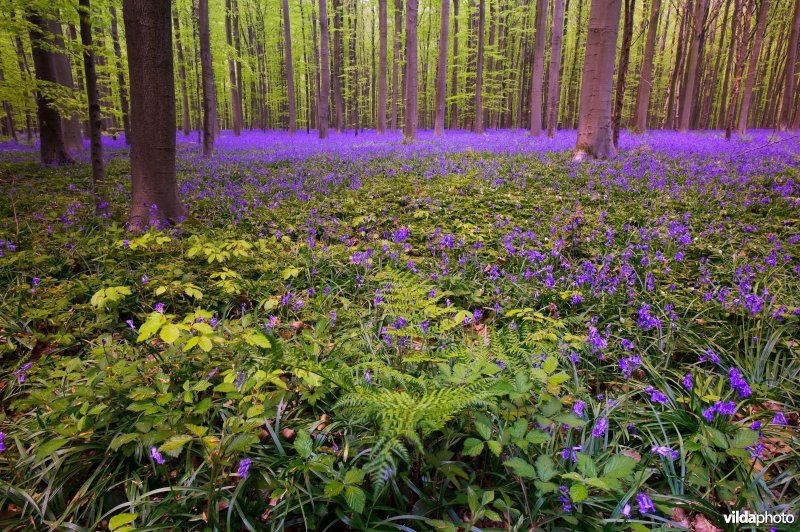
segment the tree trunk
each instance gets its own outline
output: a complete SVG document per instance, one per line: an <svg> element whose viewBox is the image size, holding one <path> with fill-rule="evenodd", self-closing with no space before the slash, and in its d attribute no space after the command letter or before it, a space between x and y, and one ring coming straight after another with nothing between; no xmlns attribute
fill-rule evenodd
<svg viewBox="0 0 800 532"><path fill-rule="evenodd" d="M123 0L123 15L128 53L129 75L131 90L131 156L132 202L130 220L130 227L134 230L143 230L149 225L158 225L178 221L185 213L178 196L175 167L176 146L175 99L172 46L170 2L159 0Z"/></svg>
<svg viewBox="0 0 800 532"><path fill-rule="evenodd" d="M334 50L332 80L333 97L335 121L335 126L337 133L341 133L344 128L344 104L342 90L342 56L344 52L342 42L342 33L343 29L341 0L333 0L333 7L334 11L333 16L333 38Z"/></svg>
<svg viewBox="0 0 800 532"><path fill-rule="evenodd" d="M379 0L379 51L378 66L379 70L378 77L377 116L377 133L382 134L386 133L387 89L387 49L388 25L387 0Z"/></svg>
<svg viewBox="0 0 800 532"><path fill-rule="evenodd" d="M80 37L83 48L83 57L86 89L89 114L89 127L92 176L95 212L99 214L104 207L105 190L105 183L101 129L101 111L97 88L97 77L95 69L92 36L90 0L79 0ZM112 13L112 19L116 19L116 14Z"/></svg>
<svg viewBox="0 0 800 532"><path fill-rule="evenodd" d="M290 134L296 133L296 106L294 86L294 75L292 55L291 38L290 21L288 7L288 0L282 0L284 27L284 41L286 69L286 75L289 119L288 122L288 129Z"/></svg>
<svg viewBox="0 0 800 532"><path fill-rule="evenodd" d="M130 144L130 131L129 108L127 89L125 78L120 43L119 44L117 13L116 9L113 5L109 7L111 18L111 34L112 42L116 59L117 81L119 86L120 102L126 144ZM179 59L182 65L182 59Z"/></svg>
<svg viewBox="0 0 800 532"><path fill-rule="evenodd" d="M392 99L392 110L391 129L393 132L397 131L398 125L398 101L402 92L398 89L400 84L399 75L400 53L401 43L403 0L395 0L395 31L393 47L393 61L392 88L393 92Z"/></svg>
<svg viewBox="0 0 800 532"><path fill-rule="evenodd" d="M179 20L178 11L173 11L173 23L175 34L176 49L177 55L181 94L182 124L182 130L184 135L190 135L191 127L189 104L186 80L186 74L185 63L182 44L181 42Z"/></svg>
<svg viewBox="0 0 800 532"><path fill-rule="evenodd" d="M629 64L630 50L633 28L633 20L635 4L634 0L624 0L624 11L625 15L624 19L623 36L621 47L619 65L617 73L617 80L616 93L612 121L614 148L618 147L618 141L619 137L626 84L627 73Z"/></svg>
<svg viewBox="0 0 800 532"><path fill-rule="evenodd" d="M360 126L359 119L360 119L359 108L360 93L359 89L360 85L359 80L358 63L356 46L357 30L357 5L356 0L351 0L348 5L350 6L350 25L352 33L348 42L349 53L348 66L350 70L350 78L352 105L351 112L351 123L353 126L355 135L358 135Z"/></svg>
<svg viewBox="0 0 800 532"><path fill-rule="evenodd" d="M746 76L738 120L737 133L742 135L746 132L748 119L750 112L750 105L758 60L760 56L766 25L769 8L769 0L761 0L761 4L758 12L756 25L757 25L752 49L750 55L747 76Z"/></svg>
<svg viewBox="0 0 800 532"><path fill-rule="evenodd" d="M474 129L476 133L484 133L483 100L483 77L484 55L485 12L485 0L479 0L478 13L477 46L476 70L475 93L475 106Z"/></svg>
<svg viewBox="0 0 800 532"><path fill-rule="evenodd" d="M783 132L789 128L793 107L794 90L796 85L795 79L796 71L798 40L800 36L800 0L795 0L794 13L789 41L784 74L784 85L782 99L781 110L778 125L778 131Z"/></svg>
<svg viewBox="0 0 800 532"><path fill-rule="evenodd" d="M209 156L213 154L216 131L217 116L213 66L210 42L210 32L209 23L208 0L199 0L199 11L198 15L200 49L202 76L203 102L203 156Z"/></svg>
<svg viewBox="0 0 800 532"><path fill-rule="evenodd" d="M53 56L57 83L68 89L70 93L75 93L75 86L71 66L70 59L66 52L62 28L60 22L52 20L47 21L53 40L52 44L57 51ZM69 116L61 116L61 126L63 133L63 139L65 147L68 152L75 151L82 151L83 145L79 116L76 114Z"/></svg>
<svg viewBox="0 0 800 532"><path fill-rule="evenodd" d="M406 98L404 128L404 142L409 143L416 140L417 133L418 111L418 43L417 34L418 0L407 0L406 19L406 51L407 55L406 68Z"/></svg>
<svg viewBox="0 0 800 532"><path fill-rule="evenodd" d="M553 21L551 39L551 52L549 72L548 93L547 136L551 138L555 136L555 132L558 126L558 116L560 92L560 83L561 53L563 33L564 11L564 0L554 0L554 6Z"/></svg>
<svg viewBox="0 0 800 532"><path fill-rule="evenodd" d="M444 133L446 107L446 89L447 67L448 43L449 19L449 4L450 0L441 0L441 5L440 28L436 83L436 104L434 126L434 135L438 136Z"/></svg>
<svg viewBox="0 0 800 532"><path fill-rule="evenodd" d="M679 88L679 80L683 68L684 46L686 39L685 34L689 19L688 11L691 4L687 3L681 17L680 29L677 33L678 43L675 59L672 61L673 65L673 70L670 79L670 83L665 103L665 108L663 128L672 128L674 125L674 105L677 99L676 94Z"/></svg>
<svg viewBox="0 0 800 532"><path fill-rule="evenodd" d="M537 0L537 4L535 18L535 24L534 51L532 61L530 99L530 135L537 136L541 133L542 123L542 103L543 97L542 92L543 76L545 53L545 48L547 13L547 0Z"/></svg>
<svg viewBox="0 0 800 532"><path fill-rule="evenodd" d="M577 67L580 54L581 44L581 38L583 34L581 30L583 17L582 13L584 5L584 0L578 0L578 10L574 43L572 48L573 52L572 61L570 69L570 77L569 77L567 114L569 127L576 127L576 120L575 103L579 100L580 88L580 81L577 77Z"/></svg>
<svg viewBox="0 0 800 532"><path fill-rule="evenodd" d="M684 80L682 87L679 114L679 131L685 133L689 130L694 108L694 100L698 69L698 65L701 49L702 36L705 30L704 23L709 0L696 0L693 14L691 18L691 36L689 40L689 48L687 56L687 63Z"/></svg>
<svg viewBox="0 0 800 532"><path fill-rule="evenodd" d="M728 27L727 21L729 12L730 0L725 0L725 8L720 22L721 32L720 38L713 67L711 71L711 78L708 84L708 88L701 112L701 120L700 127L703 129L708 129L711 122L712 109L713 101L716 95L717 84L723 55L724 43Z"/></svg>
<svg viewBox="0 0 800 532"><path fill-rule="evenodd" d="M661 0L652 0L648 26L648 30L643 58L642 70L640 76L636 104L635 121L633 132L639 134L644 133L647 129L647 123L650 97L652 86L652 76L653 60L659 15L660 14Z"/></svg>
<svg viewBox="0 0 800 532"><path fill-rule="evenodd" d="M318 123L319 139L325 139L328 135L328 123L330 87L329 54L329 41L328 20L326 0L319 0L320 50L320 87L317 104L318 112Z"/></svg>
<svg viewBox="0 0 800 532"><path fill-rule="evenodd" d="M18 141L16 129L13 112L13 108L11 104L8 100L3 100L3 108L6 115L6 126L8 133L12 138L15 143ZM0 66L0 87L5 81L4 74L2 69ZM2 61L0 61L0 65L2 65Z"/></svg>
<svg viewBox="0 0 800 532"><path fill-rule="evenodd" d="M612 137L611 121L613 81L617 39L619 24L621 0L592 0L586 46L580 102L578 133L574 157L578 161L588 157L603 159L613 157L616 153Z"/></svg>
<svg viewBox="0 0 800 532"><path fill-rule="evenodd" d="M461 0L453 0L454 20L453 49L453 63L451 79L451 88L453 100L451 104L450 115L450 128L454 129L458 128L459 113L458 104L458 70L459 38L459 4Z"/></svg>
<svg viewBox="0 0 800 532"><path fill-rule="evenodd" d="M742 75L744 70L745 62L747 51L747 44L750 25L750 3L754 0L734 0L734 11L733 20L734 30L733 37L731 41L731 57L735 59L734 72L730 100L726 122L726 140L731 138L735 119Z"/></svg>
<svg viewBox="0 0 800 532"><path fill-rule="evenodd" d="M73 162L67 153L64 141L61 123L61 118L48 91L37 90L36 100L39 125L41 163L47 165L54 165L69 164ZM30 31L30 37L33 61L37 80L46 83L57 83L54 53L51 50L47 37L50 32L47 21L41 16L37 14L31 14L27 17L29 23L33 26Z"/></svg>
<svg viewBox="0 0 800 532"><path fill-rule="evenodd" d="M232 114L232 125L235 136L240 136L243 124L242 107L241 96L237 80L236 61L231 51L233 48L233 38L232 21L233 17L231 0L226 0L225 15L226 42L228 46L228 56L227 60L229 73L230 91Z"/></svg>

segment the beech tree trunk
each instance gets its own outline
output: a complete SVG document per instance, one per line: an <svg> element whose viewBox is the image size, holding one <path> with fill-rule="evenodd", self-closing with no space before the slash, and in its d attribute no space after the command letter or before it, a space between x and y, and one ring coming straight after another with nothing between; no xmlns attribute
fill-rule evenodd
<svg viewBox="0 0 800 532"><path fill-rule="evenodd" d="M240 136L243 125L243 114L241 96L237 79L236 63L234 58L229 50L229 57L227 59L229 74L232 114L232 123L235 136ZM226 42L230 50L233 48L233 16L231 0L226 0L225 16L226 36Z"/></svg>
<svg viewBox="0 0 800 532"><path fill-rule="evenodd" d="M746 132L748 119L750 112L750 107L751 99L758 61L761 51L769 8L769 0L761 0L761 4L758 12L756 24L757 25L752 48L750 52L749 63L743 91L738 121L737 133L742 135Z"/></svg>
<svg viewBox="0 0 800 532"><path fill-rule="evenodd" d="M734 71L731 92L730 101L728 105L728 113L726 121L726 140L731 138L735 119L742 76L744 69L747 50L747 46L750 23L750 12L749 5L754 0L734 0L734 7L733 22L734 30L733 37L731 41L731 57L735 58Z"/></svg>
<svg viewBox="0 0 800 532"><path fill-rule="evenodd" d="M109 8L111 18L111 34L112 42L116 59L117 75L117 80L119 88L120 100L120 105L122 113L122 118L126 144L130 144L130 130L129 107L126 81L125 80L121 49L119 41L117 14L116 8L112 4ZM181 68L183 68L183 62L180 58Z"/></svg>
<svg viewBox="0 0 800 532"><path fill-rule="evenodd" d="M613 133L613 143L615 148L618 147L618 141L619 137L626 84L627 73L629 64L630 50L633 28L633 19L635 3L634 0L624 0L624 17L623 36L622 40L619 64L617 71L617 84L612 121Z"/></svg>
<svg viewBox="0 0 800 532"><path fill-rule="evenodd" d="M52 46L58 51L53 55L57 83L68 89L71 93L75 91L75 86L71 66L70 59L66 52L62 28L60 22L53 20L48 20L47 22L53 38ZM77 114L70 115L61 117L61 126L63 133L64 145L68 152L82 151L83 147L83 142L80 124L80 120Z"/></svg>
<svg viewBox="0 0 800 532"><path fill-rule="evenodd" d="M786 65L784 73L784 85L782 99L781 110L778 125L778 131L783 132L789 128L793 108L794 90L796 86L796 70L798 39L800 36L800 0L795 0L794 13L786 60Z"/></svg>
<svg viewBox="0 0 800 532"><path fill-rule="evenodd" d="M288 99L288 132L293 135L296 131L296 106L294 82L294 72L293 67L290 22L288 7L288 0L282 0L282 4L284 27L284 42L286 69L287 97Z"/></svg>
<svg viewBox="0 0 800 532"><path fill-rule="evenodd" d="M379 61L377 108L377 133L382 134L386 133L387 89L387 47L388 27L387 0L379 0Z"/></svg>
<svg viewBox="0 0 800 532"><path fill-rule="evenodd" d="M393 47L393 73L392 88L393 92L392 99L392 110L391 129L393 132L397 131L398 125L398 101L401 96L399 74L402 24L403 0L395 0L395 31Z"/></svg>
<svg viewBox="0 0 800 532"><path fill-rule="evenodd" d="M330 94L329 37L328 20L326 0L319 0L320 49L320 89L317 96L318 120L319 139L327 139L328 133L329 98Z"/></svg>
<svg viewBox="0 0 800 532"><path fill-rule="evenodd" d="M406 65L406 98L404 128L404 142L409 143L416 140L417 134L418 112L418 41L417 34L418 0L407 0L406 15L406 52L407 56Z"/></svg>
<svg viewBox="0 0 800 532"><path fill-rule="evenodd" d="M217 116L213 66L210 42L210 32L209 23L208 0L199 0L199 9L198 18L203 97L203 156L209 156L213 154L216 131Z"/></svg>
<svg viewBox="0 0 800 532"><path fill-rule="evenodd" d="M451 104L450 115L450 128L458 128L459 113L457 97L458 95L458 71L459 37L459 4L461 0L453 0L454 23L453 44L453 64L451 82L451 91L454 98Z"/></svg>
<svg viewBox="0 0 800 532"><path fill-rule="evenodd" d="M555 136L555 132L558 126L558 116L560 92L560 70L564 15L564 0L554 0L554 4L553 21L551 39L551 51L548 86L547 136L551 138Z"/></svg>
<svg viewBox="0 0 800 532"><path fill-rule="evenodd" d="M97 77L95 68L92 36L90 0L79 0L80 37L83 48L83 58L85 79L89 116L89 128L93 191L95 212L100 213L104 207L105 191L105 183L101 129L101 111L97 88ZM115 19L115 13L111 16Z"/></svg>
<svg viewBox="0 0 800 532"><path fill-rule="evenodd" d="M175 95L173 66L170 3L162 0L123 0L123 15L126 36L131 94L131 156L132 201L129 227L134 230L143 230L149 225L159 225L178 221L185 213L178 196L175 167L176 146Z"/></svg>
<svg viewBox="0 0 800 532"><path fill-rule="evenodd" d="M652 0L648 24L648 28L642 66L639 82L637 94L635 117L635 122L633 132L639 134L644 133L647 129L649 104L652 86L652 79L653 57L654 56L658 22L661 4L661 0Z"/></svg>
<svg viewBox="0 0 800 532"><path fill-rule="evenodd" d="M333 0L333 7L334 11L333 15L334 33L333 39L334 49L332 81L333 97L335 121L335 126L337 133L341 133L344 128L344 104L342 90L343 75L342 72L342 56L344 52L342 41L342 33L343 29L341 0Z"/></svg>
<svg viewBox="0 0 800 532"><path fill-rule="evenodd" d="M542 123L542 92L543 76L545 53L545 38L547 15L547 0L537 0L535 19L535 26L534 49L532 61L530 97L530 135L537 136L541 133Z"/></svg>
<svg viewBox="0 0 800 532"><path fill-rule="evenodd" d="M483 102L483 78L484 56L485 11L485 0L479 0L478 13L477 46L476 70L475 93L475 107L474 130L477 133L484 133Z"/></svg>
<svg viewBox="0 0 800 532"><path fill-rule="evenodd" d="M184 57L180 34L179 17L176 10L173 14L173 23L175 34L175 38L179 75L181 95L182 123L182 130L184 135L189 135L191 128L190 113L186 79L186 73Z"/></svg>
<svg viewBox="0 0 800 532"><path fill-rule="evenodd" d="M441 5L440 28L436 84L436 104L434 126L434 137L443 134L445 125L446 103L446 89L447 67L448 44L449 18L449 4L450 0L441 0Z"/></svg>
<svg viewBox="0 0 800 532"><path fill-rule="evenodd" d="M36 97L39 126L40 146L40 155L42 164L49 165L72 164L72 160L68 154L65 146L61 124L61 118L53 103L52 98L47 91L37 90ZM27 18L29 23L33 26L30 31L31 48L35 72L37 80L46 83L57 83L54 53L47 42L50 31L47 21L40 15L31 13Z"/></svg>
<svg viewBox="0 0 800 532"><path fill-rule="evenodd" d="M608 159L617 154L613 143L611 122L613 79L620 14L621 0L592 0L590 14L582 79L578 128L578 135L574 155L575 160L581 161L586 158Z"/></svg>
<svg viewBox="0 0 800 532"><path fill-rule="evenodd" d="M696 0L693 14L691 18L691 36L689 40L689 48L687 56L687 62L684 80L681 92L681 98L679 112L679 132L689 132L694 106L695 89L698 71L698 64L701 51L702 36L704 32L704 22L708 5L708 0Z"/></svg>

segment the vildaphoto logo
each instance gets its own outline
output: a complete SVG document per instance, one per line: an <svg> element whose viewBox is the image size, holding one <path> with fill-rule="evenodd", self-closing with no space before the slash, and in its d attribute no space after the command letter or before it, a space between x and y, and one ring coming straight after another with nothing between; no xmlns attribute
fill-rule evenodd
<svg viewBox="0 0 800 532"><path fill-rule="evenodd" d="M763 525L786 524L793 524L796 520L794 515L790 513L771 513L767 512L759 513L753 513L746 510L742 511L738 511L722 516L727 524L747 524L759 526Z"/></svg>

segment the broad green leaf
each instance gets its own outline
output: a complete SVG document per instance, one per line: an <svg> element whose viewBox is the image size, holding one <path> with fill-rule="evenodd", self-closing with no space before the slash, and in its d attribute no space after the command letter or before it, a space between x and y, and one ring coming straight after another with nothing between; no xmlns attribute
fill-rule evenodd
<svg viewBox="0 0 800 532"><path fill-rule="evenodd" d="M502 463L506 466L512 469L515 474L523 478L536 479L538 478L535 468L523 459L518 457L515 457Z"/></svg>
<svg viewBox="0 0 800 532"><path fill-rule="evenodd" d="M361 489L355 486L347 486L345 490L345 499L348 505L355 513L359 514L363 512L366 501L366 493Z"/></svg>
<svg viewBox="0 0 800 532"><path fill-rule="evenodd" d="M176 325L171 323L167 323L160 329L159 333L159 337L165 342L169 344L173 344L180 336L180 330Z"/></svg>
<svg viewBox="0 0 800 532"><path fill-rule="evenodd" d="M159 451L166 452L175 451L180 449L190 441L194 438L189 435L175 435L167 440L165 443L160 446Z"/></svg>
<svg viewBox="0 0 800 532"><path fill-rule="evenodd" d="M482 452L484 448L484 444L482 441L475 438L467 438L464 443L464 445L462 453L466 456L476 457Z"/></svg>
<svg viewBox="0 0 800 532"><path fill-rule="evenodd" d="M615 478L624 478L629 476L634 470L637 462L634 459L624 455L613 455L606 463L604 467L604 476Z"/></svg>
<svg viewBox="0 0 800 532"><path fill-rule="evenodd" d="M45 457L53 454L59 449L69 442L69 438L56 438L45 443L38 447L36 454L36 459L39 460Z"/></svg>
<svg viewBox="0 0 800 532"><path fill-rule="evenodd" d="M574 484L569 488L570 496L573 502L580 502L588 498L588 489L582 484Z"/></svg>
<svg viewBox="0 0 800 532"><path fill-rule="evenodd" d="M122 527L131 523L137 518L138 514L136 513L123 513L113 516L109 521L108 526L111 531L116 531Z"/></svg>

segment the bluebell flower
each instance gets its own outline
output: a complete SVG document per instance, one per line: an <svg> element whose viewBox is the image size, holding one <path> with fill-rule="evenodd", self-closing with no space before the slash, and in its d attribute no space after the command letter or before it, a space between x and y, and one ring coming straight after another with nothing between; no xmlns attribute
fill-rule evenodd
<svg viewBox="0 0 800 532"><path fill-rule="evenodd" d="M641 365L642 361L639 356L631 356L620 360L619 364L624 378L628 379L635 370Z"/></svg>
<svg viewBox="0 0 800 532"><path fill-rule="evenodd" d="M651 513L655 513L655 507L651 498L646 494L640 492L637 496L637 503L641 514Z"/></svg>
<svg viewBox="0 0 800 532"><path fill-rule="evenodd" d="M771 422L772 424L781 425L786 425L788 424L786 419L784 413L780 411L776 412Z"/></svg>
<svg viewBox="0 0 800 532"><path fill-rule="evenodd" d="M668 397L662 392L656 389L651 386L646 388L645 393L648 393L650 396L650 401L656 403L660 404L664 404L668 403Z"/></svg>
<svg viewBox="0 0 800 532"><path fill-rule="evenodd" d="M574 403L573 408L573 412L579 417L583 415L585 404L586 403L581 400L579 400Z"/></svg>
<svg viewBox="0 0 800 532"><path fill-rule="evenodd" d="M673 450L667 446L653 446L651 449L651 454L657 454L663 457L668 458L672 460L676 460L679 456L679 452L677 450Z"/></svg>
<svg viewBox="0 0 800 532"><path fill-rule="evenodd" d="M693 377L692 373L687 373L682 380L683 385L687 390L691 390L693 386Z"/></svg>
<svg viewBox="0 0 800 532"><path fill-rule="evenodd" d="M237 473L239 477L243 479L247 479L249 475L249 471L252 463L252 459L247 458L240 460Z"/></svg>
<svg viewBox="0 0 800 532"><path fill-rule="evenodd" d="M729 375L730 385L732 389L736 390L739 398L745 398L751 395L751 391L749 386L745 379L741 375L740 371L735 368L730 368Z"/></svg>
<svg viewBox="0 0 800 532"><path fill-rule="evenodd" d="M151 457L157 464L161 465L165 463L165 461L162 455L154 445L150 450L150 455Z"/></svg>
<svg viewBox="0 0 800 532"><path fill-rule="evenodd" d="M608 421L606 417L603 417L598 419L592 431L592 436L597 437L602 437L605 433L607 429L608 425Z"/></svg>

